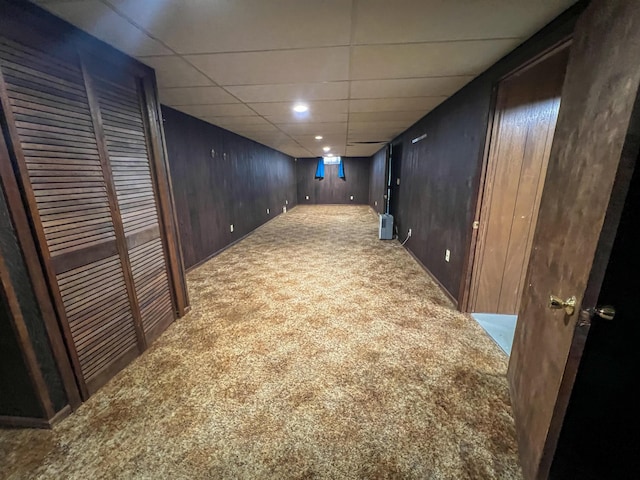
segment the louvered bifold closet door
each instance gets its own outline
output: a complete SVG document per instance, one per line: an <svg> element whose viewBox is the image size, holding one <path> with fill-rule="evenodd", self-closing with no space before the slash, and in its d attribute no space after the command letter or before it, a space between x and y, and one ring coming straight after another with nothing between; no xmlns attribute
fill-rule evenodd
<svg viewBox="0 0 640 480"><path fill-rule="evenodd" d="M130 263L145 336L149 342L159 335L175 317L170 288L164 248L160 233L159 218L154 189L139 91L134 77L120 78L118 82L93 76L93 85L100 108L104 133L129 255Z"/></svg>
<svg viewBox="0 0 640 480"><path fill-rule="evenodd" d="M86 397L139 353L140 335L136 331L121 258L117 248L114 221L82 72L79 63L67 58L57 58L55 52L44 53L0 37L0 85L3 89L3 108L26 194L47 268L54 295L81 388Z"/></svg>

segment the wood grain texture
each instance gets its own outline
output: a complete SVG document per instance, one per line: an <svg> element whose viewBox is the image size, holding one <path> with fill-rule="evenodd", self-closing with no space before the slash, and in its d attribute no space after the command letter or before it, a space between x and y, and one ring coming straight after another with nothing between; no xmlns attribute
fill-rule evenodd
<svg viewBox="0 0 640 480"><path fill-rule="evenodd" d="M41 274L41 266L29 223L17 182L12 167L4 136L0 134L0 221L2 234L0 238L1 254L11 261L5 263L9 268L10 280L18 298L31 337L34 341L33 346L44 376L56 411L61 410L68 402L74 410L80 403L80 396L58 325L57 320L45 281Z"/></svg>
<svg viewBox="0 0 640 480"><path fill-rule="evenodd" d="M147 75L143 78L140 86L144 94L143 100L147 121L148 148L151 153L150 164L152 177L157 188L157 203L159 211L159 223L164 233L161 237L167 257L172 288L171 293L178 318L183 316L191 310L189 296L186 282L184 256L180 236L174 190L170 172L168 153L163 125L161 106L158 99L158 91L156 77Z"/></svg>
<svg viewBox="0 0 640 480"><path fill-rule="evenodd" d="M338 178L338 165L325 165L325 176L323 180L315 179L318 158L298 158L296 164L296 171L298 204L369 204L369 187L371 159L367 157L343 157L344 169L346 179ZM309 196L308 201L305 196ZM353 201L349 198L353 196Z"/></svg>
<svg viewBox="0 0 640 480"><path fill-rule="evenodd" d="M142 79L153 79L153 70L119 53L32 5L10 0L0 0L2 8L0 50L0 92L10 149L15 158L16 173L23 191L34 228L48 282L80 387L85 399L146 347L146 340L158 336L175 317L174 298L178 298L170 281L185 275L180 265L168 273L164 241L173 234L159 218L154 191L167 176L155 168L157 144L148 139L161 137L158 126L147 117L148 91L142 88ZM129 260L129 249L146 256L134 266ZM65 379L69 379L69 363L57 362L66 368ZM148 316L142 320L140 310ZM152 155L148 145L154 145Z"/></svg>
<svg viewBox="0 0 640 480"><path fill-rule="evenodd" d="M640 75L635 63L640 50L640 31L635 27L640 20L640 14L633 4L623 1L591 3L577 24L562 94L562 100L540 210L544 223L538 222L508 373L519 441L521 461L526 478L546 478L553 456L582 350L578 349L589 323L577 321L580 315L567 316L561 311L551 311L546 307L550 293L566 298L574 294L578 299L578 310L595 306L620 215L630 178L628 166L637 159L640 128L637 118Z"/></svg>
<svg viewBox="0 0 640 480"><path fill-rule="evenodd" d="M164 127L185 266L189 268L203 261L280 213L285 206L289 209L296 205L295 165L293 158L252 141L167 107L163 106ZM233 223L234 231L229 230Z"/></svg>
<svg viewBox="0 0 640 480"><path fill-rule="evenodd" d="M472 230L481 175L487 125L491 118L492 88L499 79L570 35L573 30L578 13L585 7L579 4L555 20L439 106L393 141L394 152L400 151L402 168L401 183L392 214L403 239L408 229L412 228L412 237L406 245L452 295L460 300L471 248ZM414 144L410 141L425 133L428 137ZM445 261L445 249L451 250L450 262Z"/></svg>
<svg viewBox="0 0 640 480"><path fill-rule="evenodd" d="M136 333L136 325L141 323L134 291L129 271L121 217L117 207L110 166L105 147L102 122L97 100L83 68L76 62L50 61L47 53L4 39L0 54L5 102L11 110L9 121L14 123L13 144L25 175L23 181L34 197L37 216L36 228L41 228L55 274L55 282L63 307L62 314L85 393L90 394L102 385L94 378L108 370L107 378L115 373L113 366L127 350L131 341L138 344L138 351L145 349L142 328ZM65 133L58 138L40 137L36 126L44 121ZM29 66L31 85L19 91L21 79L15 76L25 65ZM48 85L62 86L74 95L72 102L58 91L49 90ZM42 95L44 89L52 100L51 105L43 105Z"/></svg>
<svg viewBox="0 0 640 480"><path fill-rule="evenodd" d="M537 216L560 100L560 95L569 51L565 48L554 55L503 80L499 86L492 140L488 160L488 172L483 195L479 237L474 274L472 311L490 313L517 314Z"/></svg>
<svg viewBox="0 0 640 480"><path fill-rule="evenodd" d="M139 317L139 332L143 345L150 343L149 332L161 323L166 328L174 319L176 309L173 305L166 254L160 231L156 186L153 177L143 115L143 103L137 79L131 76L117 79L99 78L96 72L95 91L100 111L110 174L113 179L117 201L117 210L122 222L122 247L126 253L120 257L125 258L130 277L132 304L135 304L134 315ZM128 240L134 236L138 239L134 248L128 247L135 242Z"/></svg>
<svg viewBox="0 0 640 480"><path fill-rule="evenodd" d="M10 46L16 47L36 58L43 56L41 51L4 37L2 40L5 45L0 72L0 99L2 103L8 145L15 160L15 171L33 227L33 233L36 238L42 259L44 272L55 308L66 343L72 345L72 334L65 316L65 309L57 283L56 274L48 241L41 219L38 200L32 187L21 135L19 128L58 132L65 133L66 129L62 128L54 121L43 119L41 123L24 122L23 124L19 123L14 113L10 95L10 83L5 80L5 70L11 75L11 66L21 59ZM81 394L85 398L87 394L86 386L81 377L81 365L75 350L70 348L69 355ZM55 195L42 195L41 201L57 201L68 202L77 210L79 202L68 199L70 188L63 188ZM79 188L76 193L81 197L92 197L91 201L105 206L104 198L92 198L96 195L100 195L101 191L99 187L95 188ZM61 61L65 66L68 62L76 72L76 85L80 85L78 58L68 58L68 52L64 51L64 58L54 57L53 61ZM47 88L47 82L35 82L28 83L29 91L36 97L41 88ZM85 118L88 118L88 107L79 87L74 89L74 99L80 98L80 105L84 100ZM90 145L92 141L90 135L77 129L78 137ZM76 155L70 154L67 161L76 164L83 160ZM48 94L64 96L64 91L59 88ZM14 83L20 83L22 78L14 76ZM58 163L55 157L48 160L54 165ZM60 232L51 232L53 240ZM46 70L46 61L44 66L40 63L40 70ZM92 160L98 160L97 149ZM67 142L74 137L70 135L66 138ZM21 30L18 29L14 34L18 35ZM43 141L47 141L45 136Z"/></svg>
<svg viewBox="0 0 640 480"><path fill-rule="evenodd" d="M376 153L371 159L369 191L369 205L378 213L384 213L386 208L387 183L388 165L387 159L388 153L388 148L384 148Z"/></svg>

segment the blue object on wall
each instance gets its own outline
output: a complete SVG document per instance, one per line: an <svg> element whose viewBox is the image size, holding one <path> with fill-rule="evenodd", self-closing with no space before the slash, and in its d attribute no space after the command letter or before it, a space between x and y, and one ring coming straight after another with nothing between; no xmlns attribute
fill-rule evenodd
<svg viewBox="0 0 640 480"><path fill-rule="evenodd" d="M338 170L338 177L344 179L346 179L344 171L343 159L341 157L340 160Z"/></svg>
<svg viewBox="0 0 640 480"><path fill-rule="evenodd" d="M319 158L315 175L316 180L317 179L323 179L324 177L324 162L323 158Z"/></svg>

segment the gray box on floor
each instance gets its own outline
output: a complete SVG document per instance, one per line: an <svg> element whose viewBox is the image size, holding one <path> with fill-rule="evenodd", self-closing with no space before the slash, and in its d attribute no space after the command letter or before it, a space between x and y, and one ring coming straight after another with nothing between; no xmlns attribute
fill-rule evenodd
<svg viewBox="0 0 640 480"><path fill-rule="evenodd" d="M379 239L384 240L391 240L393 237L393 216L389 214L379 214Z"/></svg>

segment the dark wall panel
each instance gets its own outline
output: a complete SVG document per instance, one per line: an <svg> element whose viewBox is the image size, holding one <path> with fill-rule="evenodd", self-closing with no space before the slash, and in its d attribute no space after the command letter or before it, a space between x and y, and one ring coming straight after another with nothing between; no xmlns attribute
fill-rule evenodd
<svg viewBox="0 0 640 480"><path fill-rule="evenodd" d="M43 418L44 414L33 386L29 378L29 374L11 323L11 315L3 295L0 291L0 415L22 417Z"/></svg>
<svg viewBox="0 0 640 480"><path fill-rule="evenodd" d="M492 105L493 90L499 79L565 38L571 35L578 15L585 8L582 3L563 14L529 40L505 57L394 140L393 153L400 152L402 172L397 203L392 207L400 238L405 238L408 229L412 228L412 236L406 246L432 273L454 297L458 299L469 252L487 128ZM411 140L424 134L428 137L414 144ZM450 262L445 261L445 249L451 250Z"/></svg>
<svg viewBox="0 0 640 480"><path fill-rule="evenodd" d="M61 409L68 403L60 374L48 338L41 312L39 308L8 210L2 185L0 183L0 254L4 260L8 276L14 289L35 354L56 412ZM28 389L23 384L31 384L26 371L22 371L23 360L20 351L16 354L14 350L14 338L9 318L10 311L2 312L0 339L0 362L3 366L0 375L0 390L4 390L0 404L0 415L9 415L43 417L39 404L37 414L32 411L31 405L33 401L37 401L36 397L31 398L32 392L30 385ZM15 402L16 409L10 410L11 402Z"/></svg>
<svg viewBox="0 0 640 480"><path fill-rule="evenodd" d="M250 140L167 107L163 106L164 127L181 240L186 268L193 267L274 217L283 211L283 207L292 208L296 203L295 162L293 158ZM232 223L235 231L229 231Z"/></svg>
<svg viewBox="0 0 640 480"><path fill-rule="evenodd" d="M298 204L367 204L369 200L370 157L343 157L345 179L338 178L338 165L325 165L325 176L323 180L315 179L318 158L299 158L296 163L297 186ZM305 196L309 196L308 201ZM353 201L349 198L353 196Z"/></svg>
<svg viewBox="0 0 640 480"><path fill-rule="evenodd" d="M387 167L386 156L387 146L376 153L371 159L371 166L369 192L369 205L378 213L384 213L386 200L385 198L387 187L386 179L387 181L386 171Z"/></svg>

